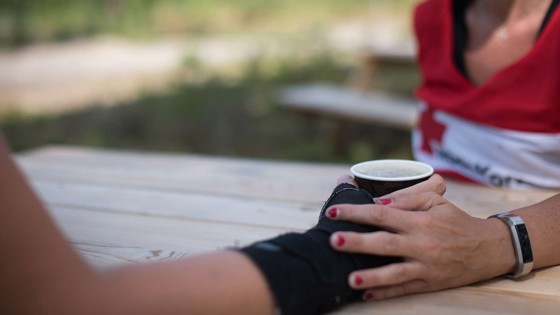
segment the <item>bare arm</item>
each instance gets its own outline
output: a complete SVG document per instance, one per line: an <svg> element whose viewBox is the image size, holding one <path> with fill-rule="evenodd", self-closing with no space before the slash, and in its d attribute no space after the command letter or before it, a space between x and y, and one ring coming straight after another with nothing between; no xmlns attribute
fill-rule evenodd
<svg viewBox="0 0 560 315"><path fill-rule="evenodd" d="M3 254L0 260L0 295L3 301L0 305L0 313L28 313L41 314L84 313L171 314L175 313L218 314L242 313L247 314L271 314L273 310L273 298L261 273L248 258L238 252L226 251L204 254L173 262L133 265L100 272L87 265L64 238L10 156L9 151L0 135L0 250Z"/></svg>
<svg viewBox="0 0 560 315"><path fill-rule="evenodd" d="M534 258L534 268L540 268L560 264L560 193L537 204L515 210L511 212L518 215L525 221L531 240Z"/></svg>

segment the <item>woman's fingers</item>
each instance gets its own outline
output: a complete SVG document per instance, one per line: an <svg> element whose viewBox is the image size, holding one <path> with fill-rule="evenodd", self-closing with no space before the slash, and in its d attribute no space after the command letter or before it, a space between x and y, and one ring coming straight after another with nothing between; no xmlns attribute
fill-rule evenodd
<svg viewBox="0 0 560 315"><path fill-rule="evenodd" d="M404 213L408 212L387 206L367 204L363 205L341 204L330 207L324 214L331 219L353 222L368 225L372 225L382 227L389 230L406 230L412 228L414 225L415 216L410 215L410 213L406 214Z"/></svg>
<svg viewBox="0 0 560 315"><path fill-rule="evenodd" d="M421 276L424 268L421 263L411 261L409 262L395 263L376 268L356 271L350 274L349 279L349 285L355 289L366 289L383 288L398 285L416 280Z"/></svg>
<svg viewBox="0 0 560 315"><path fill-rule="evenodd" d="M443 202L441 196L432 192L417 194L405 194L390 198L380 198L376 200L377 204L373 205L369 204L363 205L341 204L330 207L324 214L331 219L347 221L369 225L379 226L394 231L406 231L415 227L419 222L421 215L409 213L412 211L426 211Z"/></svg>
<svg viewBox="0 0 560 315"><path fill-rule="evenodd" d="M410 294L430 291L430 290L426 281L419 279L414 280L396 285L367 290L362 297L364 301L370 301L381 300L394 297L402 296Z"/></svg>
<svg viewBox="0 0 560 315"><path fill-rule="evenodd" d="M330 242L333 247L340 251L347 252L379 255L382 256L398 256L405 257L409 256L414 249L410 246L416 246L404 240L404 236L394 233L383 231L368 233L342 232L337 232L332 234L330 238Z"/></svg>

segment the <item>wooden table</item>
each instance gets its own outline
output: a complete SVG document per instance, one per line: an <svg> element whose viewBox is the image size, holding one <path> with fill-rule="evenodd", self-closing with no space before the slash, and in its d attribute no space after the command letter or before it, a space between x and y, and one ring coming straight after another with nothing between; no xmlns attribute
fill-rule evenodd
<svg viewBox="0 0 560 315"><path fill-rule="evenodd" d="M56 221L79 252L95 267L102 268L119 264L177 259L191 254L233 246L243 245L290 230L303 231L314 224L323 201L328 197L339 175L348 173L348 165L334 165L255 160L180 154L169 154L96 150L70 147L46 147L17 156L17 160L50 210ZM503 279L497 279L466 287L393 299L380 302L355 304L336 312L345 314L560 314L560 266L534 272L530 280L519 282ZM491 214L527 205L551 196L554 192L514 192L449 182L446 197L475 216L485 217Z"/></svg>

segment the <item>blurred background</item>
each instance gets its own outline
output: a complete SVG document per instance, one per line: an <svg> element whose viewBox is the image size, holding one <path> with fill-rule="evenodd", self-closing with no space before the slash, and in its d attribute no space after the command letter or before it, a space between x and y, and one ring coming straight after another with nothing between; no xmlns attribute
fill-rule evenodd
<svg viewBox="0 0 560 315"><path fill-rule="evenodd" d="M328 141L336 125L328 118L311 119L288 111L278 104L277 93L283 86L313 82L327 82L343 85L359 65L361 52L365 48L408 49L414 45L410 26L413 7L418 0L137 0L1 0L0 5L0 126L15 152L19 152L48 144L64 144L105 148L176 152L305 161L350 163L373 158L411 158L409 131L363 123L353 124L345 152L335 152ZM415 68L387 70L379 75L377 88L410 97L419 79Z"/></svg>

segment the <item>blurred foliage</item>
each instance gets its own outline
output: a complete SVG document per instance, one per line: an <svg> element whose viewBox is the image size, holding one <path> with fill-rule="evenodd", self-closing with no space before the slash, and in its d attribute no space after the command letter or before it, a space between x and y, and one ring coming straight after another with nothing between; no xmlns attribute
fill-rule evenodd
<svg viewBox="0 0 560 315"><path fill-rule="evenodd" d="M15 152L47 144L64 144L126 149L184 152L263 158L337 162L354 162L375 158L411 158L409 132L361 124L356 124L348 127L349 140L346 153L338 154L332 151L331 141L336 125L329 119L309 119L285 111L275 103L275 94L282 85L301 82L328 81L342 84L350 70L349 66L325 52L307 42L305 47L312 50L313 59L295 57L303 47L294 47L294 55L271 63L258 58L244 68L233 79L201 72L203 80L187 83L180 78L164 93L146 94L134 101L107 107L94 105L85 109L56 115L36 115L13 112L0 117L0 125ZM166 35L201 36L212 33L245 33L272 32L277 34L296 33L322 27L340 20L372 19L372 15L387 16L402 15L408 20L413 0L167 0L3 0L0 3L0 48L12 48L38 42L57 41L81 38L99 34L115 34L142 38ZM381 87L388 89L399 87L407 93L417 80L416 74L406 70L399 73L382 73ZM189 68L192 74L198 66L197 61L186 58L184 66Z"/></svg>
<svg viewBox="0 0 560 315"><path fill-rule="evenodd" d="M336 162L353 162L382 157L400 158L411 158L409 132L359 124L350 127L348 149L344 154L334 154L330 140L335 130L333 121L326 119L310 119L285 111L274 102L278 87L288 83L318 81L338 83L349 74L350 68L342 65L330 56L324 55L305 61L284 60L277 63L273 71L256 59L246 67L242 77L234 81L221 78L217 76L196 84L177 83L168 93L146 95L136 101L111 107L94 107L54 116L23 115L19 113L11 113L0 118L0 124L13 149L19 151L45 144L66 144L129 149L186 152L261 158Z"/></svg>
<svg viewBox="0 0 560 315"><path fill-rule="evenodd" d="M299 31L303 28L315 27L343 19L368 19L377 12L399 14L408 16L413 3L419 0L349 0L343 1L329 0L141 0L3 0L0 3L0 47L13 47L39 41L63 40L99 34L115 33L138 37L155 36L165 34L184 34L216 32L240 32L269 31L280 32Z"/></svg>

